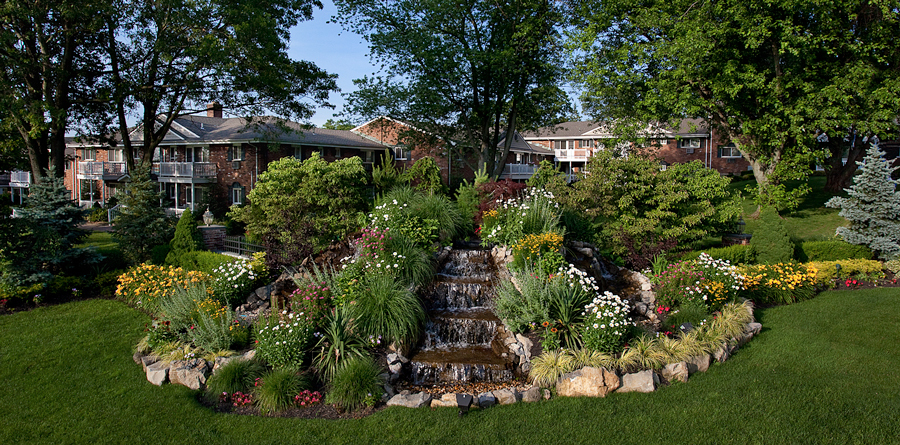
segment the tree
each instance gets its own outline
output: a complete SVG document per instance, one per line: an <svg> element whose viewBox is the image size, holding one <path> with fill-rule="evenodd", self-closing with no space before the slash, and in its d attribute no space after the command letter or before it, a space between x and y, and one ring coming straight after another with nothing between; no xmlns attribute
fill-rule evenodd
<svg viewBox="0 0 900 445"><path fill-rule="evenodd" d="M325 123L323 124L323 128L327 129L338 130L350 130L357 127L346 119L341 119L335 120L331 119L327 119Z"/></svg>
<svg viewBox="0 0 900 445"><path fill-rule="evenodd" d="M203 249L203 239L190 209L185 209L176 225L174 237L171 242L171 249L166 257L166 264L179 265L179 259L182 254Z"/></svg>
<svg viewBox="0 0 900 445"><path fill-rule="evenodd" d="M286 53L289 29L300 21L311 19L313 7L321 7L319 0L231 1L221 0L197 1L177 0L164 2L124 1L118 11L120 15L108 17L107 55L109 66L108 88L126 161L132 170L134 145L140 145L142 163L149 166L154 150L168 133L175 118L205 110L211 101L234 114L250 116L269 111L287 119L304 120L312 116L312 107L305 99L317 105L327 105L328 92L336 90L335 78L310 62L291 60ZM139 117L140 134L132 141L126 119L132 109ZM257 122L248 117L248 126Z"/></svg>
<svg viewBox="0 0 900 445"><path fill-rule="evenodd" d="M388 77L368 77L353 81L359 89L348 97L348 113L368 118L387 115L413 122L420 129L447 140L462 141L462 149L477 153L478 169L485 167L489 175L496 178L502 171L515 130L533 128L556 122L554 118L571 111L568 97L558 86L563 73L556 48L557 25L561 19L556 2L545 0L505 0L501 1L471 0L391 0L380 2L357 0L338 0L339 20L347 29L364 36L369 43L372 57L381 62Z"/></svg>
<svg viewBox="0 0 900 445"><path fill-rule="evenodd" d="M432 194L436 193L443 194L447 192L446 187L443 183L440 176L440 169L433 158L429 157L423 157L418 160L400 176L401 180L410 184L416 190Z"/></svg>
<svg viewBox="0 0 900 445"><path fill-rule="evenodd" d="M242 207L232 207L229 215L235 220L246 224L248 232L253 236L267 242L267 262L279 256L284 256L281 251L295 251L302 252L326 249L334 240L343 238L357 228L358 216L366 207L366 174L359 157L346 158L329 163L316 153L302 162L292 157L283 158L271 163L248 195L249 205ZM281 265L269 263L270 267L276 267Z"/></svg>
<svg viewBox="0 0 900 445"><path fill-rule="evenodd" d="M47 167L51 166L58 172L64 171L65 141L66 134L76 122L89 119L102 106L95 96L95 81L101 74L103 64L97 50L103 46L103 17L108 16L109 4L102 1L71 0L55 2L37 2L7 1L0 3L0 73L0 106L4 111L2 128L14 130L24 143L35 182L40 182Z"/></svg>
<svg viewBox="0 0 900 445"><path fill-rule="evenodd" d="M848 197L834 197L826 203L827 207L842 209L839 214L850 222L849 227L839 227L835 233L849 243L868 246L881 258L889 260L900 256L900 192L897 188L898 181L892 179L892 173L900 167L891 167L884 158L884 152L875 144L871 144L861 165L862 173L855 177L852 186L846 190Z"/></svg>
<svg viewBox="0 0 900 445"><path fill-rule="evenodd" d="M661 172L658 159L636 156L618 157L604 150L593 157L587 167L588 172L574 186L568 200L587 217L593 218L600 244L606 249L618 255L628 255L630 264L642 267L641 262L653 258L648 252L661 249L668 250L677 245L683 245L721 231L735 220L741 211L735 197L726 188L730 181L711 169L706 168L698 161L670 166Z"/></svg>
<svg viewBox="0 0 900 445"><path fill-rule="evenodd" d="M160 205L162 194L158 189L157 183L151 180L148 168L138 168L132 173L131 180L127 185L125 194L120 201L120 212L113 222L114 230L114 237L118 242L125 258L133 263L140 263L148 259L154 246L165 244L172 239L174 228L173 220L167 217L163 209Z"/></svg>
<svg viewBox="0 0 900 445"><path fill-rule="evenodd" d="M683 117L704 117L715 131L732 141L751 165L759 185L760 204L777 204L784 209L796 204L803 188L788 194L782 183L784 179L802 178L808 171L816 128L842 137L851 126L884 129L898 114L897 48L891 43L897 36L897 1L890 1L876 8L863 1L821 3L812 1L774 2L735 0L699 3L692 0L611 1L583 0L573 6L575 27L570 43L575 62L574 78L585 87L582 102L594 117L613 120L613 124L626 130L644 128L647 122L666 122ZM870 13L881 17L873 22L862 19Z"/></svg>

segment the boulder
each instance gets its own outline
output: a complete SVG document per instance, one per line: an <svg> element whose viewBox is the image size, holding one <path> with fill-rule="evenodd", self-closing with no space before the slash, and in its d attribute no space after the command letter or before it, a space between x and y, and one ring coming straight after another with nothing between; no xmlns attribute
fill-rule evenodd
<svg viewBox="0 0 900 445"><path fill-rule="evenodd" d="M444 407L458 407L458 405L455 393L442 394L441 399L432 399L430 404L431 408Z"/></svg>
<svg viewBox="0 0 900 445"><path fill-rule="evenodd" d="M747 324L745 331L749 331L751 334L756 335L760 333L762 328L762 327L761 323L756 322L752 322Z"/></svg>
<svg viewBox="0 0 900 445"><path fill-rule="evenodd" d="M154 362L146 367L146 377L148 381L155 385L160 386L167 381L168 377L169 370L169 366L161 362Z"/></svg>
<svg viewBox="0 0 900 445"><path fill-rule="evenodd" d="M543 389L543 396L544 400L550 400L551 396L551 391L548 389Z"/></svg>
<svg viewBox="0 0 900 445"><path fill-rule="evenodd" d="M693 374L696 372L706 372L709 367L711 362L709 354L702 354L702 355L689 358L686 362L687 367L689 374Z"/></svg>
<svg viewBox="0 0 900 445"><path fill-rule="evenodd" d="M427 393L421 392L420 393L410 394L398 394L394 396L387 402L387 406L402 406L410 408L419 408L425 406L429 406L432 399L431 395Z"/></svg>
<svg viewBox="0 0 900 445"><path fill-rule="evenodd" d="M493 391L494 396L496 397L497 401L501 405L508 405L517 403L521 398L521 396L515 388L507 388Z"/></svg>
<svg viewBox="0 0 900 445"><path fill-rule="evenodd" d="M497 404L497 400L495 396L491 392L487 392L478 395L476 400L479 407L484 408L488 408Z"/></svg>
<svg viewBox="0 0 900 445"><path fill-rule="evenodd" d="M619 387L620 381L619 377L615 373L603 368L586 367L563 375L557 382L556 387L558 395L568 397L604 397Z"/></svg>
<svg viewBox="0 0 900 445"><path fill-rule="evenodd" d="M536 386L532 386L524 392L523 391L521 400L524 402L536 402L541 400L542 396L540 388Z"/></svg>
<svg viewBox="0 0 900 445"><path fill-rule="evenodd" d="M172 384L180 384L194 390L200 390L205 384L209 370L209 367L206 361L202 359L191 359L193 360L174 362L169 371L169 378Z"/></svg>
<svg viewBox="0 0 900 445"><path fill-rule="evenodd" d="M716 350L713 354L713 358L715 361L722 362L726 361L730 357L732 349L731 345L726 345Z"/></svg>
<svg viewBox="0 0 900 445"><path fill-rule="evenodd" d="M527 337L521 334L516 334L516 340L521 344L524 351L525 357L530 360L531 356L531 350L533 346L533 342Z"/></svg>
<svg viewBox="0 0 900 445"><path fill-rule="evenodd" d="M639 392L646 393L654 391L658 382L658 376L651 370L646 370L635 373L625 374L622 378L622 385L616 392Z"/></svg>
<svg viewBox="0 0 900 445"><path fill-rule="evenodd" d="M159 360L158 356L153 355L149 355L147 356L142 356L141 359L142 369L143 367L144 372L147 372L148 367L152 364L157 363Z"/></svg>
<svg viewBox="0 0 900 445"><path fill-rule="evenodd" d="M687 362L679 362L677 363L672 363L668 364L662 369L661 374L662 378L668 382L680 381L681 382L687 382L689 375Z"/></svg>

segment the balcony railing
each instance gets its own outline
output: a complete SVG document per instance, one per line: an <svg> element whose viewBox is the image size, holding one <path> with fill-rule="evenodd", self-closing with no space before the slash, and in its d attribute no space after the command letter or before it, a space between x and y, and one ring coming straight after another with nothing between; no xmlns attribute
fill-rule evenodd
<svg viewBox="0 0 900 445"><path fill-rule="evenodd" d="M555 155L558 161L585 161L589 158L591 153L590 150L584 149L555 149Z"/></svg>
<svg viewBox="0 0 900 445"><path fill-rule="evenodd" d="M83 161L78 163L78 174L84 176L112 176L117 177L125 175L126 171L126 164L123 162L112 162L90 161Z"/></svg>
<svg viewBox="0 0 900 445"><path fill-rule="evenodd" d="M11 187L30 187L31 181L31 177L30 172L20 171L12 171L10 174L10 179L9 183Z"/></svg>
<svg viewBox="0 0 900 445"><path fill-rule="evenodd" d="M213 163L169 162L162 162L153 164L153 172L159 176L164 177L193 178L215 178L217 175L217 165Z"/></svg>

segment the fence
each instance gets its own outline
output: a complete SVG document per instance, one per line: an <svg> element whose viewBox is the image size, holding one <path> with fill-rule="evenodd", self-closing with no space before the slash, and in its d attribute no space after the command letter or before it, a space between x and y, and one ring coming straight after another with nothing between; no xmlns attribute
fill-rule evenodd
<svg viewBox="0 0 900 445"><path fill-rule="evenodd" d="M253 253L264 251L264 247L259 245L250 243L242 236L226 236L224 242L224 251L228 253L232 253L245 258L250 258Z"/></svg>

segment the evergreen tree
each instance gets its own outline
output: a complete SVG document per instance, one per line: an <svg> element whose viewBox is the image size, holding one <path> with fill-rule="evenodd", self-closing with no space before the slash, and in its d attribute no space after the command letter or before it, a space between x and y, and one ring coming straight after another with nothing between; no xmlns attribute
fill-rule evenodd
<svg viewBox="0 0 900 445"><path fill-rule="evenodd" d="M791 260L794 252L794 247L783 221L774 207L764 207L760 213L760 224L753 234L751 240L751 244L756 252L757 262L764 264L774 264L787 262Z"/></svg>
<svg viewBox="0 0 900 445"><path fill-rule="evenodd" d="M157 188L157 184L151 180L148 169L144 167L133 170L132 181L127 185L125 196L120 200L121 210L113 222L114 228L114 234L126 259L134 263L138 263L148 259L154 246L167 243L173 236L173 224L171 219L166 216L163 209L160 205L161 193Z"/></svg>
<svg viewBox="0 0 900 445"><path fill-rule="evenodd" d="M87 236L87 232L77 226L84 223L87 211L76 204L70 197L70 192L65 186L64 179L56 174L55 169L51 169L46 172L44 181L31 185L25 207L21 212L21 217L51 231L55 235L62 250L67 250L82 240Z"/></svg>
<svg viewBox="0 0 900 445"><path fill-rule="evenodd" d="M174 237L171 243L171 249L166 258L166 264L178 265L180 256L188 252L202 250L203 246L202 236L190 209L186 209L182 214L177 224Z"/></svg>
<svg viewBox="0 0 900 445"><path fill-rule="evenodd" d="M826 202L827 207L842 209L839 214L850 222L849 227L838 227L836 233L849 243L868 246L881 258L889 260L900 256L900 192L897 188L898 181L892 179L892 173L899 167L891 167L884 157L884 153L875 143L869 147L866 156L861 164L862 172L854 178L853 185L846 190L848 197L835 197Z"/></svg>

